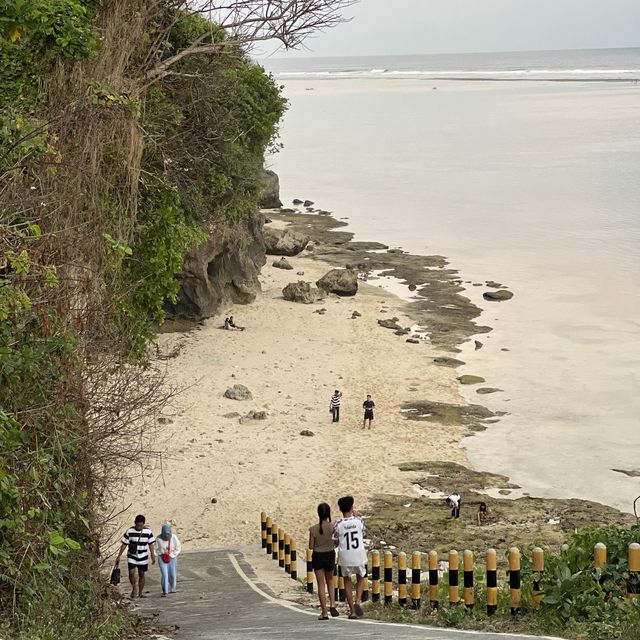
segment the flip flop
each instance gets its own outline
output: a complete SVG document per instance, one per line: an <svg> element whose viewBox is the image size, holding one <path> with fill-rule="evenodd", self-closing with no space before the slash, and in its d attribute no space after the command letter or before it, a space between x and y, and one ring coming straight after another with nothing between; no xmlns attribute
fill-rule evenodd
<svg viewBox="0 0 640 640"><path fill-rule="evenodd" d="M331 607L330 610L329 610L332 617L337 617L339 616L339 612L338 611L335 607Z"/></svg>
<svg viewBox="0 0 640 640"><path fill-rule="evenodd" d="M356 603L354 606L355 611L358 618L363 617L364 613L362 606L360 604Z"/></svg>
<svg viewBox="0 0 640 640"><path fill-rule="evenodd" d="M318 620L327 620L330 618L327 616L320 615L318 618Z"/></svg>
<svg viewBox="0 0 640 640"><path fill-rule="evenodd" d="M348 617L349 620L356 620L358 618L356 614L350 614Z"/></svg>

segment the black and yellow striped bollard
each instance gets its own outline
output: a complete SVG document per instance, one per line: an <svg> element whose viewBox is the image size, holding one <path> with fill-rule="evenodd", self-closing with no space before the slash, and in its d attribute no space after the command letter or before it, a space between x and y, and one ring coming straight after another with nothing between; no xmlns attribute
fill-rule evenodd
<svg viewBox="0 0 640 640"><path fill-rule="evenodd" d="M489 549L486 553L486 589L487 615L491 616L495 614L497 610L497 555L495 549Z"/></svg>
<svg viewBox="0 0 640 640"><path fill-rule="evenodd" d="M336 602L339 601L339 565L337 559L334 568L333 582L334 586L334 598ZM339 555L338 558L339 560Z"/></svg>
<svg viewBox="0 0 640 640"><path fill-rule="evenodd" d="M509 551L508 555L509 567L510 601L511 614L514 616L519 612L521 600L521 555L519 549L516 547L512 547Z"/></svg>
<svg viewBox="0 0 640 640"><path fill-rule="evenodd" d="M266 550L267 544L267 532L266 521L267 517L265 512L261 512L261 547Z"/></svg>
<svg viewBox="0 0 640 640"><path fill-rule="evenodd" d="M290 545L290 551L291 555L290 562L290 575L293 580L297 580L297 549L295 540L291 538Z"/></svg>
<svg viewBox="0 0 640 640"><path fill-rule="evenodd" d="M605 569L607 562L607 549L605 544L601 543L597 543L594 547L594 569Z"/></svg>
<svg viewBox="0 0 640 640"><path fill-rule="evenodd" d="M272 553L272 519L268 516L266 519L266 552L270 557Z"/></svg>
<svg viewBox="0 0 640 640"><path fill-rule="evenodd" d="M398 555L398 604L403 607L406 607L407 603L407 558L405 552L400 552Z"/></svg>
<svg viewBox="0 0 640 640"><path fill-rule="evenodd" d="M386 606L392 603L393 591L393 556L391 551L387 550L384 553L384 602Z"/></svg>
<svg viewBox="0 0 640 640"><path fill-rule="evenodd" d="M371 554L372 573L371 596L372 602L378 602L380 599L380 556L379 551L375 550Z"/></svg>
<svg viewBox="0 0 640 640"><path fill-rule="evenodd" d="M272 559L278 561L278 528L276 523L272 521Z"/></svg>
<svg viewBox="0 0 640 640"><path fill-rule="evenodd" d="M467 549L463 553L463 573L464 595L464 603L467 609L473 609L475 601L474 582L474 556L472 551Z"/></svg>
<svg viewBox="0 0 640 640"><path fill-rule="evenodd" d="M433 550L429 552L428 562L429 572L428 570L429 584L429 603L432 608L437 609L439 605L438 594L438 556L437 551Z"/></svg>
<svg viewBox="0 0 640 640"><path fill-rule="evenodd" d="M629 576L627 580L627 594L629 598L637 599L640 598L640 544L636 543L631 543L628 548L628 570Z"/></svg>
<svg viewBox="0 0 640 640"><path fill-rule="evenodd" d="M306 553L306 579L307 583L306 588L308 593L313 593L313 578L312 555L312 550L307 548Z"/></svg>
<svg viewBox="0 0 640 640"><path fill-rule="evenodd" d="M532 570L533 574L532 587L532 599L533 609L537 611L540 609L544 596L544 592L542 591L541 582L544 572L544 553L542 549L538 547L533 549L532 556Z"/></svg>
<svg viewBox="0 0 640 640"><path fill-rule="evenodd" d="M338 588L338 601L342 602L346 602L345 579L342 573L342 569L340 565L338 565L338 578L337 582ZM349 579L351 578L346 578Z"/></svg>
<svg viewBox="0 0 640 640"><path fill-rule="evenodd" d="M449 582L448 593L449 605L454 606L458 605L460 600L459 595L459 553L455 550L450 550L448 557L448 562L449 566L448 575L448 584Z"/></svg>
<svg viewBox="0 0 640 640"><path fill-rule="evenodd" d="M290 535L285 533L284 540L284 565L285 573L290 574L291 568L291 540Z"/></svg>
<svg viewBox="0 0 640 640"><path fill-rule="evenodd" d="M366 562L365 567L366 574L364 578L364 582L362 596L361 601L366 603L369 599L369 564Z"/></svg>
<svg viewBox="0 0 640 640"><path fill-rule="evenodd" d="M419 609L421 605L421 556L420 552L414 552L412 555L411 591L412 604L414 609Z"/></svg>
<svg viewBox="0 0 640 640"><path fill-rule="evenodd" d="M284 539L284 531L282 528L278 528L278 564L280 568L284 568L285 564Z"/></svg>

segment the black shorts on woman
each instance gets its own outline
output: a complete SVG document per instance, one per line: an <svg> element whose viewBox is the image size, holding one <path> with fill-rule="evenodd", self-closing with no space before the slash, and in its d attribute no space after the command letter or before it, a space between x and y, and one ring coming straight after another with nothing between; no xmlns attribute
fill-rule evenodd
<svg viewBox="0 0 640 640"><path fill-rule="evenodd" d="M333 572L335 568L335 551L319 552L314 550L312 554L312 567L314 571L323 570Z"/></svg>

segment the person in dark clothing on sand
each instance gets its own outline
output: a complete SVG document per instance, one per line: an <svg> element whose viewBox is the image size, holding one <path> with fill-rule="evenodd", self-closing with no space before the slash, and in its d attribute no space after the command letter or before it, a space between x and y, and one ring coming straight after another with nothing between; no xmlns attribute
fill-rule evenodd
<svg viewBox="0 0 640 640"><path fill-rule="evenodd" d="M368 394L365 401L363 402L364 414L363 427L363 431L367 426L367 421L369 430L371 429L371 424L374 418L374 412L373 412L375 405L374 401L371 399L371 395Z"/></svg>
<svg viewBox="0 0 640 640"><path fill-rule="evenodd" d="M332 414L332 422L334 423L339 422L339 416L342 393L336 389L331 397L329 410Z"/></svg>

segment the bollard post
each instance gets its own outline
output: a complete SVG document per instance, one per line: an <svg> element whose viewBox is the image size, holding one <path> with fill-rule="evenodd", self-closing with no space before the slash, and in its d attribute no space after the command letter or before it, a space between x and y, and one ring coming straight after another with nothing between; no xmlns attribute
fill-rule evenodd
<svg viewBox="0 0 640 640"><path fill-rule="evenodd" d="M428 570L429 584L429 600L431 608L437 609L439 605L438 596L438 556L437 551L433 550L429 552L428 562L429 572Z"/></svg>
<svg viewBox="0 0 640 640"><path fill-rule="evenodd" d="M378 550L374 550L371 557L372 565L372 574L371 597L372 602L378 602L380 599L380 555Z"/></svg>
<svg viewBox="0 0 640 640"><path fill-rule="evenodd" d="M607 550L606 546L602 543L597 543L594 548L594 567L597 569L604 569L607 563Z"/></svg>
<svg viewBox="0 0 640 640"><path fill-rule="evenodd" d="M463 553L463 565L464 597L464 601L466 608L471 609L474 607L475 598L474 587L474 557L473 552L469 550L465 550Z"/></svg>
<svg viewBox="0 0 640 640"><path fill-rule="evenodd" d="M336 602L339 601L339 565L337 561L334 567L333 585L334 583L334 599Z"/></svg>
<svg viewBox="0 0 640 640"><path fill-rule="evenodd" d="M414 609L419 609L421 605L421 556L420 552L414 552L412 555L411 591L412 603Z"/></svg>
<svg viewBox="0 0 640 640"><path fill-rule="evenodd" d="M340 565L338 565L338 578L337 582L338 588L338 601L342 602L346 602L345 579L342 573L342 569ZM351 578L346 578L349 579Z"/></svg>
<svg viewBox="0 0 640 640"><path fill-rule="evenodd" d="M266 551L267 555L271 556L272 552L272 521L271 517L267 516L266 521Z"/></svg>
<svg viewBox="0 0 640 640"><path fill-rule="evenodd" d="M261 523L260 527L261 533L261 547L265 550L267 546L266 525L266 521L267 517L264 511L261 514Z"/></svg>
<svg viewBox="0 0 640 640"><path fill-rule="evenodd" d="M284 540L284 565L285 573L290 574L291 570L291 540L290 535L285 533Z"/></svg>
<svg viewBox="0 0 640 640"><path fill-rule="evenodd" d="M272 559L278 561L278 528L276 523L272 521Z"/></svg>
<svg viewBox="0 0 640 640"><path fill-rule="evenodd" d="M306 588L308 593L313 593L313 578L312 555L312 550L307 548L306 553L306 578L307 584Z"/></svg>
<svg viewBox="0 0 640 640"><path fill-rule="evenodd" d="M513 617L519 612L521 599L521 557L519 549L516 546L510 549L508 554L509 568L510 600L511 613Z"/></svg>
<svg viewBox="0 0 640 640"><path fill-rule="evenodd" d="M544 553L542 549L538 547L533 549L532 556L533 556L532 563L533 578L532 591L532 595L533 609L537 611L540 609L544 595L541 586L541 580L544 573Z"/></svg>
<svg viewBox="0 0 640 640"><path fill-rule="evenodd" d="M636 599L640 598L640 544L636 543L631 543L628 548L628 570L629 576L627 580L627 594L629 598Z"/></svg>
<svg viewBox="0 0 640 640"><path fill-rule="evenodd" d="M285 564L284 541L284 531L282 528L278 528L278 567L284 568Z"/></svg>
<svg viewBox="0 0 640 640"><path fill-rule="evenodd" d="M290 571L290 575L293 580L297 580L297 551L295 539L291 539L290 544L291 560Z"/></svg>
<svg viewBox="0 0 640 640"><path fill-rule="evenodd" d="M486 589L487 615L490 616L494 615L497 609L497 555L495 549L489 549L486 553Z"/></svg>
<svg viewBox="0 0 640 640"><path fill-rule="evenodd" d="M391 551L387 550L384 553L384 602L386 606L392 603L393 587L393 556Z"/></svg>
<svg viewBox="0 0 640 640"><path fill-rule="evenodd" d="M362 595L362 602L367 602L369 599L369 565L367 562L365 565L366 575L364 578L364 583Z"/></svg>
<svg viewBox="0 0 640 640"><path fill-rule="evenodd" d="M458 605L460 599L459 596L459 576L458 572L459 568L459 553L455 550L450 550L448 557L449 568L448 577L448 581L449 585L448 590L449 605L454 606Z"/></svg>
<svg viewBox="0 0 640 640"><path fill-rule="evenodd" d="M398 554L398 604L403 607L406 607L407 603L407 560L405 551Z"/></svg>

